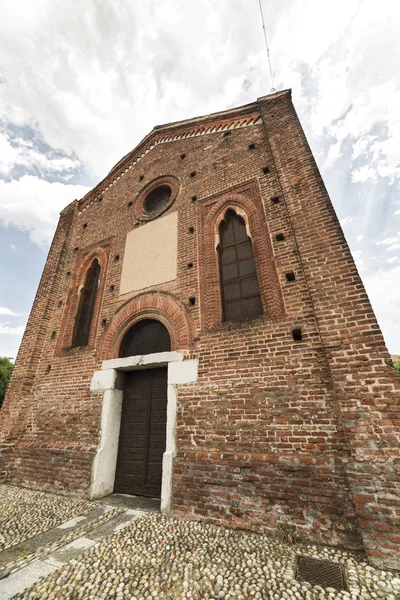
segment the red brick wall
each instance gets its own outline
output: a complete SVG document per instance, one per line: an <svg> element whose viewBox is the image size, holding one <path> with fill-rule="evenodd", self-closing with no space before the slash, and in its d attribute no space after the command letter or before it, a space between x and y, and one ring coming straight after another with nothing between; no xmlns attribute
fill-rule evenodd
<svg viewBox="0 0 400 600"><path fill-rule="evenodd" d="M93 455L98 444L102 396L90 391L90 380L104 358L117 357L119 340L128 325L143 317L160 318L170 330L174 348L199 361L199 381L178 387L177 454L174 477L174 510L220 523L272 532L284 524L294 524L299 534L311 540L360 549L363 541L372 559L389 567L399 563L392 548L399 542L398 474L399 450L395 432L398 425L398 384L372 310L287 92L260 99L257 103L215 117L154 130L83 202L70 205L62 214L17 361L9 391L0 414L2 441L10 444L1 471L11 482L70 493L87 493ZM164 174L179 180L179 192L167 212L178 211L178 279L146 290L118 296L126 234L136 226L143 226L134 200L143 201L142 189ZM224 210L232 205L244 214L252 239L264 310L263 316L248 323L221 323L215 232ZM89 345L85 348L70 348L79 287L90 252L103 257L101 281ZM227 136L218 130L203 136L205 130L236 122L241 124ZM301 327L303 340L294 342L291 330ZM296 275L293 282L285 277L290 271ZM129 168L139 153L142 159Z"/></svg>
<svg viewBox="0 0 400 600"><path fill-rule="evenodd" d="M309 324L306 338L301 342L294 342L291 335L292 319L288 318L278 323L255 320L250 328L247 324L225 326L207 335L199 350L200 370L197 384L179 392L178 433L178 456L175 470L174 507L181 512L189 511L215 521L233 525L273 531L280 524L289 523L297 526L299 534L319 542L340 543L350 547L360 547L360 540L344 471L348 450L340 430L334 397L331 393L327 366L316 333ZM241 494L242 506L236 506Z"/></svg>
<svg viewBox="0 0 400 600"><path fill-rule="evenodd" d="M90 449L86 447L71 446L53 443L49 449L45 444L41 446L39 441L35 443L22 443L17 445L12 455L11 470L7 475L6 481L23 487L56 493L68 493L74 495L88 495L91 466L95 452L94 448Z"/></svg>
<svg viewBox="0 0 400 600"><path fill-rule="evenodd" d="M400 443L399 436L400 414L400 379L396 376L378 324L341 229L289 97L285 96L275 102L261 101L263 118L292 229L296 242L332 380L333 391L340 413L340 419L350 452L346 472L365 547L370 558L377 564L400 568Z"/></svg>

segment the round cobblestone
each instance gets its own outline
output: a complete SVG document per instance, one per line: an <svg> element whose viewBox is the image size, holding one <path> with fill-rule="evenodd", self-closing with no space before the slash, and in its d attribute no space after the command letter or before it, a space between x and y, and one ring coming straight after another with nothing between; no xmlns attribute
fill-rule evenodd
<svg viewBox="0 0 400 600"><path fill-rule="evenodd" d="M302 545L288 546L269 536L222 528L203 523L176 519L157 514L143 516L94 547L16 597L21 600L75 600L81 599L105 600L110 597L118 600L189 599L196 600L243 599L293 600L346 600L382 598L395 600L400 591L400 581L394 573L376 570L349 553L333 549ZM349 576L349 592L338 591L295 581L296 558L298 554L339 562L345 566Z"/></svg>
<svg viewBox="0 0 400 600"><path fill-rule="evenodd" d="M0 551L4 550L75 517L86 513L96 505L86 499L74 498L24 489L6 485L0 485Z"/></svg>

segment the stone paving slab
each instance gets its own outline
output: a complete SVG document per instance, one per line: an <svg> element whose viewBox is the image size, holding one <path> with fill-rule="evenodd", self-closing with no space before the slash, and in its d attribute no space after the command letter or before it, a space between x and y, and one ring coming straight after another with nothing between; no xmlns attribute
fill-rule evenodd
<svg viewBox="0 0 400 600"><path fill-rule="evenodd" d="M45 576L65 566L69 561L79 559L80 555L98 543L111 533L118 531L140 516L143 512L119 507L103 505L101 508L103 516L98 518L93 522L82 525L82 520L68 522L68 528L78 525L75 530L82 533L87 529L88 534L77 537L68 543L68 539L74 535L74 529L65 535L66 523L59 527L51 530L55 537L57 530L63 532L64 537L61 541L62 545L55 550L52 550L54 543L49 545L47 551L42 552L41 558L36 558L28 564L22 565L16 570L0 580L0 600L8 600L18 594ZM108 522L103 520L109 518ZM104 528L105 523L108 527Z"/></svg>
<svg viewBox="0 0 400 600"><path fill-rule="evenodd" d="M131 515L133 522L120 523L114 522L116 533L110 535L104 530L105 538L99 541L94 532L86 537L96 542L92 546L24 591L15 595L15 600L109 600L151 600L155 599L181 600L185 599L198 600L258 599L265 600L395 600L400 597L400 573L376 570L358 556L337 549L300 544L288 545L270 536L222 528L201 522L173 518L158 514L141 514L144 516ZM345 567L348 589L340 591L297 581L295 577L297 556L309 556L337 563ZM63 561L49 555L50 568Z"/></svg>
<svg viewBox="0 0 400 600"><path fill-rule="evenodd" d="M69 520L49 530L24 540L8 549L4 550L0 553L0 577L1 575L1 567L21 557L35 553L39 548L46 547L61 539L69 532L73 530L77 527L82 527L95 520L105 513L107 509L106 505L98 506L86 513L86 515Z"/></svg>
<svg viewBox="0 0 400 600"><path fill-rule="evenodd" d="M0 566L0 580L23 568L33 561L44 558L53 552L65 546L71 542L77 539L85 536L85 534L113 519L127 510L122 507L116 507L103 505L100 509L100 515L94 518L97 515L92 515L92 519L88 519L86 523L82 525L74 527L66 532L63 528L58 527L32 540L27 540L24 544L29 545L34 544L34 552L23 552L21 556L6 564ZM38 547L38 543L44 536L46 539L46 544ZM63 535L59 537L61 531ZM27 546L22 545L23 548Z"/></svg>
<svg viewBox="0 0 400 600"><path fill-rule="evenodd" d="M8 600L18 593L22 591L27 587L30 586L40 578L50 574L59 567L43 562L45 561L37 561L28 565L23 569L20 570L15 576L11 576L6 580L1 581L0 590L0 600Z"/></svg>
<svg viewBox="0 0 400 600"><path fill-rule="evenodd" d="M30 538L48 530L62 523L78 516L84 515L98 504L86 499L62 496L55 494L29 490L2 484L0 488L0 551L10 548Z"/></svg>
<svg viewBox="0 0 400 600"><path fill-rule="evenodd" d="M0 600L109 600L151 600L155 599L181 600L185 599L198 600L260 599L265 600L400 600L400 573L377 570L368 565L364 556L332 548L298 544L290 545L270 536L218 527L203 522L183 520L149 512L159 509L159 501L116 495L104 499L85 515L70 516L64 522L1 553L6 557L16 556L18 560L0 568ZM298 556L308 556L340 564L345 568L348 589L341 591L295 580Z"/></svg>
<svg viewBox="0 0 400 600"><path fill-rule="evenodd" d="M126 524L130 522L134 519L143 514L141 511L130 510L126 510L125 512L117 516L110 521L105 522L90 533L90 538L93 540L99 541L105 538L126 526Z"/></svg>
<svg viewBox="0 0 400 600"><path fill-rule="evenodd" d="M130 508L136 510L148 512L159 512L161 503L160 499L151 498L136 496L132 496L124 494L113 494L100 499L96 501L99 503L104 503L111 506L122 506L128 509Z"/></svg>

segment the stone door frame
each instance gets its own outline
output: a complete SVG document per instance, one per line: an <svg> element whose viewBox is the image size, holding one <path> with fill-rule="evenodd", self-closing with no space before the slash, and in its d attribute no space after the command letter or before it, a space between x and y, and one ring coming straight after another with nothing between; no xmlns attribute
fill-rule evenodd
<svg viewBox="0 0 400 600"><path fill-rule="evenodd" d="M91 391L103 391L103 398L101 420L100 441L93 461L89 494L90 499L100 498L113 493L117 459L124 384L124 372L141 369L148 369L167 366L167 408L166 447L163 457L162 468L161 511L168 513L172 508L172 488L173 470L176 446L177 385L195 382L197 380L198 360L183 360L183 356L180 352L172 351L107 360L102 362L102 369L94 373L91 383Z"/></svg>

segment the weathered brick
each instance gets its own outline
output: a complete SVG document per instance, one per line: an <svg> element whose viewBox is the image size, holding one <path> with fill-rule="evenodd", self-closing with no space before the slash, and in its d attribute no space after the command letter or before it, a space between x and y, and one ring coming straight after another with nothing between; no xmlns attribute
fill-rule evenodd
<svg viewBox="0 0 400 600"><path fill-rule="evenodd" d="M388 510L398 506L400 496L399 387L383 338L315 162L287 91L262 98L250 105L205 118L156 128L81 201L74 201L62 212L15 366L7 397L0 413L3 446L0 469L2 478L20 485L68 493L87 494L94 454L99 442L102 394L90 391L90 380L104 359L116 358L124 333L141 314L162 320L171 333L172 347L200 363L197 383L178 386L177 454L174 466L173 508L176 514L196 516L219 524L275 533L281 523L292 523L306 539L354 548L365 547L374 564L400 568L400 559L394 550L400 527ZM136 197L142 203L147 186L164 174L177 181L176 198L165 214L178 211L178 279L142 291L119 296L126 234L138 225ZM245 218L251 236L264 315L247 323L222 323L218 264L215 246L217 229L228 207L234 209ZM101 277L88 345L84 348L71 348L79 290L90 262L95 256L101 266ZM302 341L293 341L292 329L302 328ZM229 136L217 128L235 123ZM287 281L287 272L295 272L295 281ZM188 297L196 297L195 305L188 306Z"/></svg>

